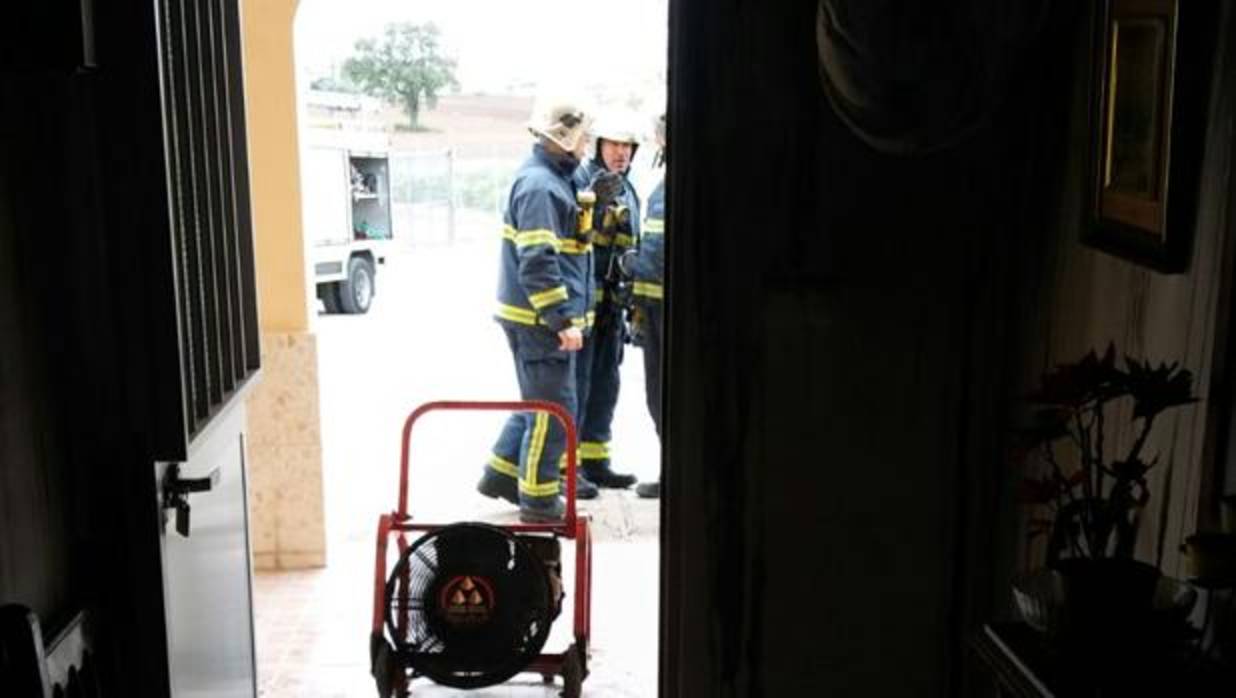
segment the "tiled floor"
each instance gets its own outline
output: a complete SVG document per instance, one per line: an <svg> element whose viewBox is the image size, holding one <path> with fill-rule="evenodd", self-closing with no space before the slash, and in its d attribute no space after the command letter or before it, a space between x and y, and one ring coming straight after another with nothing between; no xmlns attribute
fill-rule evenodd
<svg viewBox="0 0 1236 698"><path fill-rule="evenodd" d="M374 536L378 515L393 508L401 421L411 408L429 399L509 398L514 392L508 353L487 312L490 301L493 244L463 245L396 255L379 274L379 294L368 316L324 316L317 318L329 565L321 570L256 574L255 599L259 694L268 698L327 698L377 695L368 667L369 620L372 612ZM585 696L646 698L657 695L658 502L637 499L632 492L605 492L600 500L581 504L595 521L592 673L584 687ZM432 415L414 431L410 508L419 520L446 523L465 520L514 522L510 506L478 496L473 489L482 460L502 418L494 416ZM624 389L615 422L615 446L624 463L645 479L656 477L657 442L644 408L640 355L633 350L623 367ZM506 684L465 694L498 698L558 696L562 683L546 688L537 676L523 675ZM572 640L569 607L555 624L545 651L560 651ZM466 693L419 682L413 685L413 696L446 696ZM452 327L450 342L438 330L459 318L471 318ZM564 546L564 563L574 563L569 547ZM476 276L486 283L460 283ZM450 303L437 302L448 289Z"/></svg>

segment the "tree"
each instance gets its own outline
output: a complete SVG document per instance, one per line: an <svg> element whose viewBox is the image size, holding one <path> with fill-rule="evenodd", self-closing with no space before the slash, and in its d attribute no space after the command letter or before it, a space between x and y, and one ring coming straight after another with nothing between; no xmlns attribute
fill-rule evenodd
<svg viewBox="0 0 1236 698"><path fill-rule="evenodd" d="M454 73L456 61L441 54L439 43L440 31L433 23L422 24L397 23L388 25L381 39L362 39L355 44L355 54L344 63L343 70L345 79L356 85L366 94L401 104L408 115L412 129L417 129L422 105L434 108L440 90L447 87L458 88Z"/></svg>

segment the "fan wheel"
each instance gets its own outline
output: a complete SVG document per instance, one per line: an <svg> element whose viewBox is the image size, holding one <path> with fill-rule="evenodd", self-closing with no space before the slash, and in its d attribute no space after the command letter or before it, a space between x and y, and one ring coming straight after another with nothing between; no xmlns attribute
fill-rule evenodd
<svg viewBox="0 0 1236 698"><path fill-rule="evenodd" d="M578 646L572 645L565 654L562 667L562 672L564 687L561 693L562 698L580 698L582 691L582 684L587 675L585 664L581 651Z"/></svg>
<svg viewBox="0 0 1236 698"><path fill-rule="evenodd" d="M538 656L547 639L556 609L550 580L543 560L525 543L503 529L483 524L468 523L448 526L425 534L404 551L388 578L385 596L387 630L398 653L405 658L415 675L423 675L440 684L463 689L479 688L504 682L525 669Z"/></svg>
<svg viewBox="0 0 1236 698"><path fill-rule="evenodd" d="M371 674L375 680L379 698L402 698L403 694L399 688L405 684L404 669L394 651L384 637L376 634L370 637Z"/></svg>

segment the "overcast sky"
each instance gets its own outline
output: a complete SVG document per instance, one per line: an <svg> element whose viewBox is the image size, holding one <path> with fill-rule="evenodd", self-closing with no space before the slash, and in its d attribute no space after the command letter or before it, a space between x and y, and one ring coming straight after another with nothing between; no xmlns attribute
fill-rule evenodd
<svg viewBox="0 0 1236 698"><path fill-rule="evenodd" d="M464 91L500 92L515 83L537 83L539 92L563 93L578 85L612 82L616 89L665 80L668 0L301 0L296 24L297 60L302 74L321 74L347 58L356 39L379 34L386 23L394 21L435 22L442 31L444 45L458 61L457 77Z"/></svg>

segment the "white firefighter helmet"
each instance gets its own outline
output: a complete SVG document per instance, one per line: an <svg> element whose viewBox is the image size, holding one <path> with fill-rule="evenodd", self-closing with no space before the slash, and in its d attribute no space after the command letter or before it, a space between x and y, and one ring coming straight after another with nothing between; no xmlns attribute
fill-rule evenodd
<svg viewBox="0 0 1236 698"><path fill-rule="evenodd" d="M628 158L622 168L623 173L630 172L631 162L639 148L640 136L634 120L628 114L611 112L598 117L596 124L592 131L593 141L593 158L599 164L608 168L610 164L604 160L602 145L603 141L630 145L631 149Z"/></svg>
<svg viewBox="0 0 1236 698"><path fill-rule="evenodd" d="M638 146L640 139L639 131L634 125L634 120L623 114L614 113L600 115L591 133L598 141L602 139L620 143L625 143L634 146Z"/></svg>
<svg viewBox="0 0 1236 698"><path fill-rule="evenodd" d="M562 99L545 99L539 101L527 126L530 132L534 135L551 141L568 152L577 152L582 142L586 140L590 131L592 120L578 102Z"/></svg>

